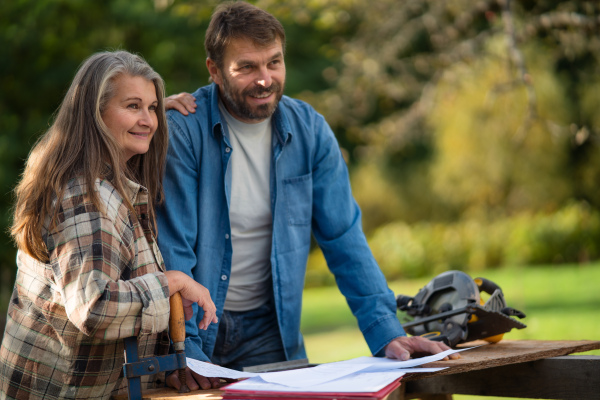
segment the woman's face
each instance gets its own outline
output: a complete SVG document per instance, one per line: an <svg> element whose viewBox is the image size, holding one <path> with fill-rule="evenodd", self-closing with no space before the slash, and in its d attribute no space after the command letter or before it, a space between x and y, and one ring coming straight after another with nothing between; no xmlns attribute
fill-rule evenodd
<svg viewBox="0 0 600 400"><path fill-rule="evenodd" d="M115 94L108 102L102 114L102 119L115 139L120 143L126 160L137 154L143 154L148 151L150 143L158 124L157 112L158 102L154 83L140 76L133 77L126 74L122 74L114 78Z"/></svg>

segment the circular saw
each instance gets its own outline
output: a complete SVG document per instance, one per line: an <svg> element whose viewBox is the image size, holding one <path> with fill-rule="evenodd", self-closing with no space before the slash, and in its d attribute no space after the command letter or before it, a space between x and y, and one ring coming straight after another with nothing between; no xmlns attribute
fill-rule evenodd
<svg viewBox="0 0 600 400"><path fill-rule="evenodd" d="M514 328L521 329L527 327L513 316L521 319L525 317L524 313L506 305L503 293L499 286L493 282L484 278L473 278L461 271L447 271L437 276L424 287L413 297L398 295L396 299L398 310L406 313L412 320L402 325L407 333L426 337L432 340L442 341L452 347L464 342L481 339L494 343L501 340L504 333L508 332ZM481 295L483 291L491 296L484 303Z"/></svg>

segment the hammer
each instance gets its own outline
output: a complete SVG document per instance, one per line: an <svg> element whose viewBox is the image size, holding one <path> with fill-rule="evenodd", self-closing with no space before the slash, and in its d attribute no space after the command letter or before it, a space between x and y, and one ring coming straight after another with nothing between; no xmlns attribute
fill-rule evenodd
<svg viewBox="0 0 600 400"><path fill-rule="evenodd" d="M185 354L185 324L184 311L182 302L182 298L179 292L175 292L170 298L170 308L169 331L173 346L176 354ZM187 385L186 378L186 367L177 370L178 375L181 386L180 385L179 393L188 393L190 390Z"/></svg>

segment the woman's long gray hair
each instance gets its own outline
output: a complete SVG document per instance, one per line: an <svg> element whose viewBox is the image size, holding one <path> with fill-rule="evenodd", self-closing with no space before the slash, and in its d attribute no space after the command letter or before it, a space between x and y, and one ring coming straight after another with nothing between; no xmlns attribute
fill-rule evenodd
<svg viewBox="0 0 600 400"><path fill-rule="evenodd" d="M162 181L168 143L168 134L164 104L164 81L140 56L124 51L95 53L82 63L56 115L55 121L31 151L21 180L15 190L16 202L11 233L19 248L40 261L47 261L48 255L41 236L42 226L49 215L53 222L57 210L53 210L53 200L61 201L66 182L76 176L83 176L87 186L87 195L98 209L104 211L95 189L96 178L109 179L132 210L133 208L124 189L125 178L131 179L146 187L149 192L148 208L152 225L156 229L154 203L163 201ZM154 84L158 101L157 113L158 125L147 153L136 155L125 161L123 150L102 119L102 113L115 92L115 78L124 74L134 77L143 77Z"/></svg>

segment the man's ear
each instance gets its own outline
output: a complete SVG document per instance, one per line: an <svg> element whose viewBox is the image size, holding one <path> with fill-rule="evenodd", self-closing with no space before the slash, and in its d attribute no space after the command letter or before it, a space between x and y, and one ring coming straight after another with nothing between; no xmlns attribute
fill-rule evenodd
<svg viewBox="0 0 600 400"><path fill-rule="evenodd" d="M206 62L207 68L213 82L215 82L219 86L222 82L220 71L216 64L212 59L208 58L207 57Z"/></svg>

